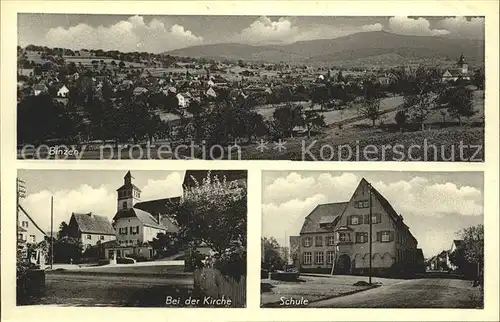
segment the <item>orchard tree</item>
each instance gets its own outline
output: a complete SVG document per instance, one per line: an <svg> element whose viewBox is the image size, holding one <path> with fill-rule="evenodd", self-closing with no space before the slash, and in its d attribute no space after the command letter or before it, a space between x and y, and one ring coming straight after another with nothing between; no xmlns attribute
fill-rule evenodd
<svg viewBox="0 0 500 322"><path fill-rule="evenodd" d="M414 71L411 70L402 74L401 83L404 99L404 106L408 111L409 116L412 121L420 124L423 131L424 129L426 120L430 111L431 107L433 107L435 102L435 96L433 92L437 89L438 84L436 79L433 76L432 70L427 70L422 67L420 67Z"/></svg>
<svg viewBox="0 0 500 322"><path fill-rule="evenodd" d="M306 126L307 128L308 138L310 138L310 134L311 130L316 130L318 129L326 126L325 119L324 115L316 111L312 110L305 110L304 113L304 117L303 115L304 120L303 122Z"/></svg>
<svg viewBox="0 0 500 322"><path fill-rule="evenodd" d="M276 125L280 132L284 136L292 136L292 131L295 126L299 126L303 125L303 113L301 105L293 105L288 102L285 106L277 108L273 113L273 119Z"/></svg>
<svg viewBox="0 0 500 322"><path fill-rule="evenodd" d="M458 119L460 125L462 125L462 117L466 117L468 118L474 115L477 111L473 109L472 91L464 86L453 87L449 92L448 101L448 113L453 117Z"/></svg>

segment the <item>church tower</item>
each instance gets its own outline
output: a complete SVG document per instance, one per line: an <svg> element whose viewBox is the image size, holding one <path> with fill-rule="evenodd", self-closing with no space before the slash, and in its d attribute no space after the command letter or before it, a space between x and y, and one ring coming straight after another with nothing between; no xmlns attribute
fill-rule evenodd
<svg viewBox="0 0 500 322"><path fill-rule="evenodd" d="M462 53L457 63L457 65L463 75L467 75L468 73L468 64L466 62L463 54Z"/></svg>
<svg viewBox="0 0 500 322"><path fill-rule="evenodd" d="M133 176L131 174L129 170L124 177L124 183L117 191L118 195L117 202L117 210L119 211L125 209L129 209L133 207L135 203L140 202L140 196L141 190L132 183Z"/></svg>

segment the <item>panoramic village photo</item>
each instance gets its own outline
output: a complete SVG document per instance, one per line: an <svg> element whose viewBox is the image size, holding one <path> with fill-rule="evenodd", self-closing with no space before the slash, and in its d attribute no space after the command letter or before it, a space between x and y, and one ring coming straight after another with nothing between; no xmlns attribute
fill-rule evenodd
<svg viewBox="0 0 500 322"><path fill-rule="evenodd" d="M484 56L484 17L460 17L262 16L219 16L50 14L20 13L18 18L17 75L17 159L161 159L341 161L429 161L484 162L484 106L485 63Z"/></svg>
<svg viewBox="0 0 500 322"><path fill-rule="evenodd" d="M119 170L19 170L17 182L17 305L32 305L138 307L246 307L247 201L247 172L238 170L135 171Z"/></svg>
<svg viewBox="0 0 500 322"><path fill-rule="evenodd" d="M377 172L264 171L262 179L261 297L261 307L282 308L314 307L329 308L469 308L482 309L484 305L483 277L484 273L484 197L482 172Z"/></svg>

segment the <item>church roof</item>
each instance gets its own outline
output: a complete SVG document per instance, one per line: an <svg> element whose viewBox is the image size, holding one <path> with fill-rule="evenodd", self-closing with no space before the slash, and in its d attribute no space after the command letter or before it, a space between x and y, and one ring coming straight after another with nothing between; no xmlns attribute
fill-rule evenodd
<svg viewBox="0 0 500 322"><path fill-rule="evenodd" d="M113 221L115 221L122 218L126 218L135 217L145 226L166 230L167 230L167 227L161 223L158 223L156 219L149 213L140 209L134 208L130 208L128 209L123 209L118 211L114 216Z"/></svg>
<svg viewBox="0 0 500 322"><path fill-rule="evenodd" d="M121 186L121 187L116 190L119 191L120 191L128 189L130 187L131 187L140 192L142 191L138 188L138 187L131 183L132 184L125 184Z"/></svg>
<svg viewBox="0 0 500 322"><path fill-rule="evenodd" d="M115 235L115 231L110 222L108 218L104 216L95 215L91 213L73 213L72 216L75 220L78 226L78 230L82 233L87 233L109 235Z"/></svg>
<svg viewBox="0 0 500 322"><path fill-rule="evenodd" d="M148 212L154 212L161 213L163 214L168 213L169 208L170 208L174 205L179 203L181 198L180 196L177 197L167 198L145 201L134 204L134 208L135 208Z"/></svg>

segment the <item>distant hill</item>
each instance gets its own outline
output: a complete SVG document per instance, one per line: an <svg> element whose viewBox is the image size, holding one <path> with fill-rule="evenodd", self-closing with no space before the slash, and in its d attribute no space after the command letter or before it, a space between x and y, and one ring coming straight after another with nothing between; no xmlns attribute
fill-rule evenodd
<svg viewBox="0 0 500 322"><path fill-rule="evenodd" d="M395 34L383 31L357 33L333 39L302 41L284 45L268 45L256 46L241 44L229 43L195 46L171 51L166 53L175 56L185 56L197 58L223 59L277 62L282 61L312 63L360 63L377 62L377 57L387 59L396 64L419 60L446 60L455 61L462 52L469 62L484 63L484 41L433 36L411 36Z"/></svg>

